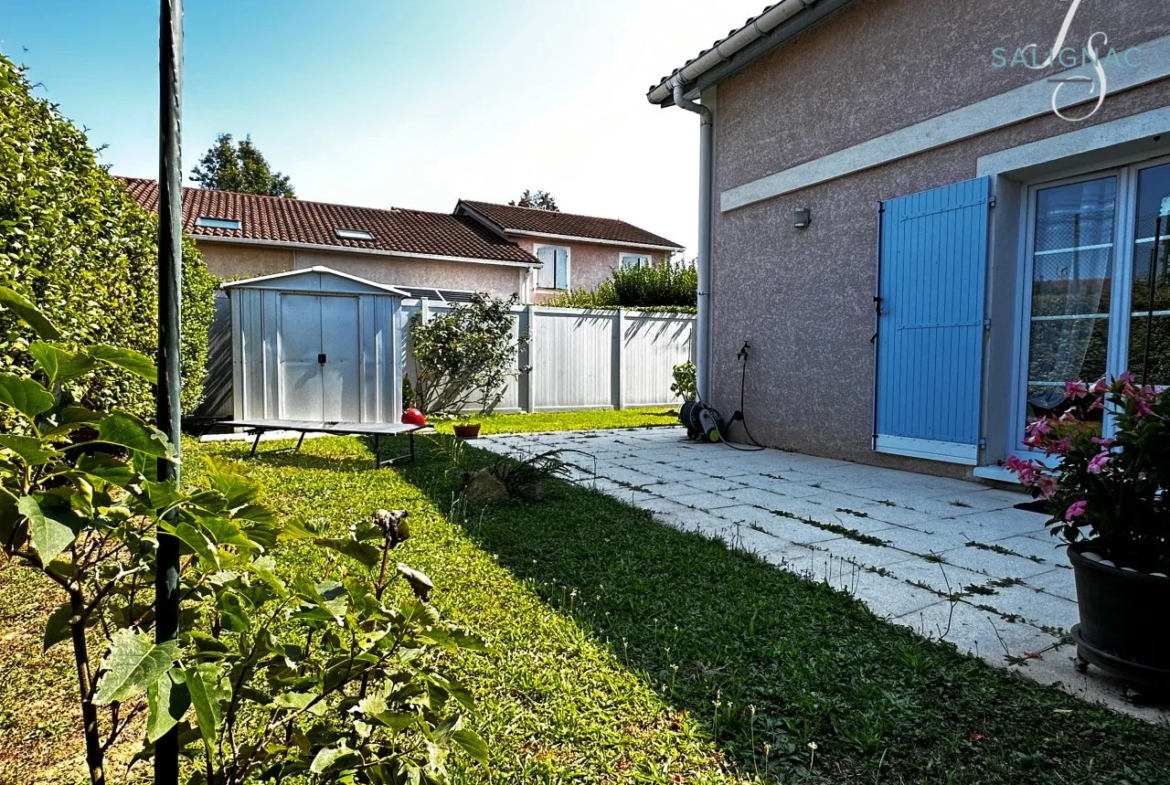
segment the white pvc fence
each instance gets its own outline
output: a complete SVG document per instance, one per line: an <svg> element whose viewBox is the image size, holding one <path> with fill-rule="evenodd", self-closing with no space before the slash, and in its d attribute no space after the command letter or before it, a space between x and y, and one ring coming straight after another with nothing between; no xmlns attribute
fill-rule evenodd
<svg viewBox="0 0 1170 785"><path fill-rule="evenodd" d="M531 367L510 381L496 411L562 411L583 409L678 405L680 401L670 391L673 366L692 359L694 315L613 310L591 310L519 306L513 308L515 322L514 337L522 331L529 335L529 343L519 351L516 367ZM205 387L205 401L198 414L202 419L229 418L234 414L231 366L230 310L217 302L216 321L212 329L211 361ZM424 309L428 314L446 312L452 306L424 300L404 300L401 327L405 334L405 374L412 379L416 377L407 325L410 316Z"/></svg>
<svg viewBox="0 0 1170 785"><path fill-rule="evenodd" d="M614 310L595 310L518 306L513 308L515 321L514 336L527 333L529 340L519 353L516 366L530 369L510 381L496 411L556 411L674 405L680 401L670 391L673 366L691 360L695 319L692 315ZM424 300L406 300L403 305L404 320L423 310L424 318L449 310L452 306ZM405 372L412 380L415 375L407 336Z"/></svg>

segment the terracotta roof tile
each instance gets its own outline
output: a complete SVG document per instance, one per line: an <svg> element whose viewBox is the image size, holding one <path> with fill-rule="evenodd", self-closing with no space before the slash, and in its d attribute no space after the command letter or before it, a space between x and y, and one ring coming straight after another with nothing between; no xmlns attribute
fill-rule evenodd
<svg viewBox="0 0 1170 785"><path fill-rule="evenodd" d="M509 206L476 201L462 200L460 204L485 217L507 232L532 232L586 239L595 239L621 243L661 246L682 250L681 245L620 220L587 216L530 208Z"/></svg>
<svg viewBox="0 0 1170 785"><path fill-rule="evenodd" d="M217 237L326 246L341 249L366 250L538 264L538 260L515 244L501 238L470 217L395 208L387 210L194 188L183 188L183 229L193 237ZM120 178L132 196L147 209L156 210L159 187L154 179ZM232 229L196 226L199 216L239 220L241 229ZM336 236L336 229L360 230L373 234L373 240L346 239Z"/></svg>

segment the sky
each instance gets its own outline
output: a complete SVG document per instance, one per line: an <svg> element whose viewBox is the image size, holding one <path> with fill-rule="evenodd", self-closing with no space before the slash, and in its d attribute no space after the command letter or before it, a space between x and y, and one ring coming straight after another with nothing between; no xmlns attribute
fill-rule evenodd
<svg viewBox="0 0 1170 785"><path fill-rule="evenodd" d="M394 0L186 0L182 169L188 173L220 132L251 137L275 169L290 176L299 198L384 208L397 207L449 212L460 198L506 203L527 188L549 190L563 211L622 219L686 246L692 258L697 234L698 117L677 108L658 109L644 98L649 86L765 7L765 0L428 0L419 3ZM89 141L116 175L157 177L157 3L140 0L0 0L0 52L27 66L38 95L59 104L64 115L88 130Z"/></svg>

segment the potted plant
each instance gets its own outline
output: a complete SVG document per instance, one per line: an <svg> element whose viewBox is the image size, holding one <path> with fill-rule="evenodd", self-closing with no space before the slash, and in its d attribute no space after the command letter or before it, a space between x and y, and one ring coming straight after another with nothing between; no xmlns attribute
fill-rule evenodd
<svg viewBox="0 0 1170 785"><path fill-rule="evenodd" d="M456 437L466 440L478 438L481 426L480 423L472 423L469 415L464 414L459 417L453 427Z"/></svg>
<svg viewBox="0 0 1170 785"><path fill-rule="evenodd" d="M1059 416L1048 416L1028 426L1026 444L1047 456L1048 462L1011 458L1005 464L1035 496L1048 502L1050 532L1064 539L1075 576L1080 623L1071 630L1078 649L1078 667L1083 671L1090 663L1135 685L1162 690L1170 687L1170 628L1166 615L1170 602L1170 414L1170 396L1149 386L1138 386L1127 372L1108 385L1104 379L1092 387L1080 382L1066 384L1066 410ZM1108 407L1117 426L1112 438L1103 438L1093 421Z"/></svg>

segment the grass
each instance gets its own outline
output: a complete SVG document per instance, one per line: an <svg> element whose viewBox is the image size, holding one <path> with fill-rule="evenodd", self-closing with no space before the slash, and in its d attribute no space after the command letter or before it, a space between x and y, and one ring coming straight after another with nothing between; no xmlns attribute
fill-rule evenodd
<svg viewBox="0 0 1170 785"><path fill-rule="evenodd" d="M512 433L585 430L652 426L678 424L677 410L659 407L616 410L584 410L568 412L540 412L528 414L495 414L484 416L472 416L471 422L481 424L481 435ZM436 423L436 431L452 434L454 421L441 421Z"/></svg>
<svg viewBox="0 0 1170 785"><path fill-rule="evenodd" d="M476 725L491 747L492 774L485 773L461 755L453 758L453 783L898 783L935 783L1165 783L1170 762L1170 730L1121 717L955 652L873 617L860 603L819 583L808 582L722 545L657 524L646 513L584 488L556 481L541 504L507 503L473 511L454 504L454 479L432 445L424 445L418 465L371 472L365 445L352 437L306 441L301 454L266 455L248 464L281 514L300 514L336 532L379 507L409 509L413 534L398 557L433 577L441 612L481 633L493 648L490 655L467 655L449 663L478 698ZM0 669L18 675L0 681L0 741L29 752L61 742L63 724L31 725L11 705L27 706L43 676L30 681L1 654ZM277 554L280 570L316 575L326 567L320 552L289 542ZM188 446L188 475L196 474L200 452L242 458L245 445ZM7 614L37 614L35 602L2 609ZM36 699L69 701L47 687ZM53 662L68 682L68 662ZM472 459L486 463L490 457L472 449ZM27 655L35 659L36 641L27 641ZM36 781L25 766L18 781Z"/></svg>

